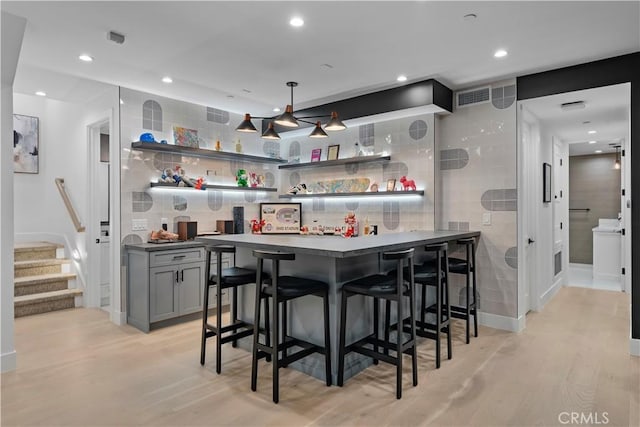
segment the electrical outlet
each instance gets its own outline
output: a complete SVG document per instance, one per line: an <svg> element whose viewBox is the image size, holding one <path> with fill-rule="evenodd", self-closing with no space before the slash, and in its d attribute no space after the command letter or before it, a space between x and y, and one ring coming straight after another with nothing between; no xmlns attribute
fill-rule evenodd
<svg viewBox="0 0 640 427"><path fill-rule="evenodd" d="M482 216L482 224L485 225L491 225L491 212L484 212Z"/></svg>
<svg viewBox="0 0 640 427"><path fill-rule="evenodd" d="M133 219L132 222L132 231L143 231L147 230L147 219Z"/></svg>

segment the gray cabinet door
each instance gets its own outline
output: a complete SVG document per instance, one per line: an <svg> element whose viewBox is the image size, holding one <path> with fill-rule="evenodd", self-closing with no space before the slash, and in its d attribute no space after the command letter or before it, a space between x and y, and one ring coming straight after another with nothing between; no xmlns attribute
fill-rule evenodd
<svg viewBox="0 0 640 427"><path fill-rule="evenodd" d="M151 323L157 321L168 319L179 315L179 311L178 302L179 300L176 277L178 270L174 267L154 267L149 270L150 279L149 286L150 309L149 320Z"/></svg>
<svg viewBox="0 0 640 427"><path fill-rule="evenodd" d="M190 264L184 264L179 266L180 271L179 294L179 312L182 315L202 310L202 304L205 278L204 277L204 267L203 263L192 263Z"/></svg>

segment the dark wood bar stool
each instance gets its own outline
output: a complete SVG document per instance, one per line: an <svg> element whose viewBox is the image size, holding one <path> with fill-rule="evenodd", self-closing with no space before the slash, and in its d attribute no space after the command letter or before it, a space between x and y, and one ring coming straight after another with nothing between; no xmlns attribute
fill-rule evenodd
<svg viewBox="0 0 640 427"><path fill-rule="evenodd" d="M258 367L258 359L264 357L270 357L272 361L273 375L273 401L278 404L279 398L279 369L313 353L323 354L325 358L325 365L326 385L330 386L332 382L331 367L330 338L329 311L329 287L327 283L315 280L290 276L279 276L279 261L295 261L295 253L289 253L254 250L253 254L257 259L257 269L256 283L264 283L260 286L256 286L256 298L254 323L259 324L260 317L261 298L265 298L265 310L268 314L268 298L273 299L273 306L271 318L271 326L272 346L267 339L266 344L259 343L259 331L254 329L253 340L251 386L251 391L256 391ZM299 339L288 336L287 328L287 301L313 294L322 298L324 307L324 347ZM272 261L271 279L264 280L263 268L265 259ZM303 348L289 355L288 349L295 346ZM283 316L279 315L279 305L283 305ZM265 319L265 324L268 330L268 319ZM282 328L282 337L280 337L280 328Z"/></svg>
<svg viewBox="0 0 640 427"><path fill-rule="evenodd" d="M396 396L399 400L402 395L402 361L404 352L412 356L413 387L417 385L417 362L413 268L413 260L414 248L401 251L384 252L382 256L384 260L397 260L397 270L395 275L384 275L380 274L372 275L346 283L342 288L339 353L338 385L342 387L344 376L344 360L347 353L354 352L373 358L375 363L379 360L392 364L396 366ZM345 342L346 338L346 330L347 306L348 298L354 295L362 295L374 298L374 318L373 333L347 346ZM388 339L389 326L387 321L384 340L378 340L378 300L387 300L387 313L389 313L390 302L395 300L397 307L398 319L404 319L403 297L409 297L409 311L408 325L410 338L404 342L404 332L403 328L398 328L396 342L393 346ZM407 261L407 274L405 275L404 265ZM388 351L395 351L395 357L390 355ZM378 351L379 346L383 351Z"/></svg>
<svg viewBox="0 0 640 427"><path fill-rule="evenodd" d="M434 253L436 257L420 265L414 267L414 282L421 285L421 301L420 318L416 323L416 332L418 336L434 339L436 344L436 368L440 368L441 354L440 333L444 332L447 336L447 353L448 359L452 359L451 326L451 319L452 313L450 303L450 297L448 277L448 243L426 245L425 251ZM436 289L436 300L434 304L427 305L426 296L427 285ZM435 314L435 323L428 322L425 316L429 313Z"/></svg>
<svg viewBox="0 0 640 427"><path fill-rule="evenodd" d="M474 336L478 338L477 307L477 294L475 260L475 240L472 236L471 238L460 239L455 243L465 246L466 254L466 259L450 257L448 263L450 273L466 275L466 301L465 306L451 305L451 315L452 317L466 320L466 343L469 344L470 340L470 319L473 315L474 327Z"/></svg>
<svg viewBox="0 0 640 427"><path fill-rule="evenodd" d="M206 247L206 256L205 275L208 279L204 289L202 331L200 364L205 365L206 339L216 336L216 372L220 374L221 366L222 345L231 341L235 348L238 339L252 335L254 326L247 322L237 319L237 287L256 282L256 270L238 267L222 268L222 253L235 253L235 247L224 245ZM222 293L223 289L233 289L230 311L230 324L222 326ZM215 325L208 323L208 313L210 286L217 286L216 299L216 321ZM210 271L212 253L216 254L217 267L214 276Z"/></svg>

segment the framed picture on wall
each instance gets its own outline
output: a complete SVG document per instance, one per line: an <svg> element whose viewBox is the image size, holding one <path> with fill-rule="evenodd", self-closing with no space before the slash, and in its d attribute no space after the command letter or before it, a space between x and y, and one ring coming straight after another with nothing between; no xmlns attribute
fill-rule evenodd
<svg viewBox="0 0 640 427"><path fill-rule="evenodd" d="M395 191L396 179L388 179L387 182L386 191Z"/></svg>
<svg viewBox="0 0 640 427"><path fill-rule="evenodd" d="M547 203L551 202L551 164L547 163L543 163L543 203Z"/></svg>
<svg viewBox="0 0 640 427"><path fill-rule="evenodd" d="M328 148L327 156L327 160L337 160L339 155L339 150L340 146L338 145L329 145Z"/></svg>
<svg viewBox="0 0 640 427"><path fill-rule="evenodd" d="M39 174L39 118L35 117L15 114L13 116L13 147L14 173L24 173Z"/></svg>

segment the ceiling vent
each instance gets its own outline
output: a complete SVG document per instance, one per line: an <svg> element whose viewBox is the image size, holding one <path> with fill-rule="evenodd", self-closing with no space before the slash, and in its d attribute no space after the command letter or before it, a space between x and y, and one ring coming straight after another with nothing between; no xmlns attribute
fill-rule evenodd
<svg viewBox="0 0 640 427"><path fill-rule="evenodd" d="M110 31L107 35L107 39L114 42L118 44L123 44L125 40L125 36L121 34L117 33L113 31Z"/></svg>
<svg viewBox="0 0 640 427"><path fill-rule="evenodd" d="M573 110L584 109L585 107L585 102L583 101L575 101L573 102L562 103L560 108L564 111L569 111Z"/></svg>
<svg viewBox="0 0 640 427"><path fill-rule="evenodd" d="M491 101L491 87L483 87L471 90L459 92L456 93L456 106L457 108L480 104L487 103Z"/></svg>

